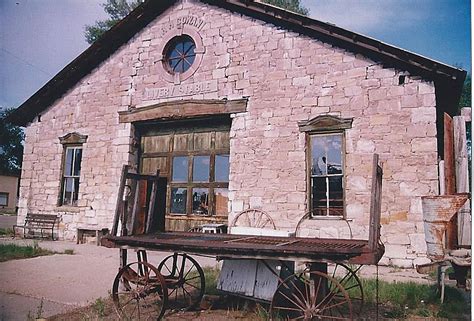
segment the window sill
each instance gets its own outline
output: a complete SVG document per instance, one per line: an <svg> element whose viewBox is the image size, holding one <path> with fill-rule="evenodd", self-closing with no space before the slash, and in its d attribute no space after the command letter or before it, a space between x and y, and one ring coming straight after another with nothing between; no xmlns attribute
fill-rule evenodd
<svg viewBox="0 0 474 321"><path fill-rule="evenodd" d="M350 222L354 219L345 218L342 216L311 216L310 219L313 220L344 220Z"/></svg>
<svg viewBox="0 0 474 321"><path fill-rule="evenodd" d="M57 206L54 210L54 211L59 212L65 212L78 213L82 210L88 207L80 206Z"/></svg>

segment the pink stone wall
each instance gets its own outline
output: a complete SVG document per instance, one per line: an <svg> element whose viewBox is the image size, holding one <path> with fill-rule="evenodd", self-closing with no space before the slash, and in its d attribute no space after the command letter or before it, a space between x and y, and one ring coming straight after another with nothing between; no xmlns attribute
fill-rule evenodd
<svg viewBox="0 0 474 321"><path fill-rule="evenodd" d="M299 132L297 122L325 114L354 119L352 128L345 133L345 205L350 229L345 221L312 220L303 230L314 236L367 238L372 154L379 153L384 166L382 217L382 239L387 247L383 263L407 266L426 261L420 196L438 193L435 96L433 84L401 71L385 68L381 64L322 42L254 19L189 0L175 6L159 17L48 109L40 119L28 126L21 189L20 212L23 217L28 210L61 213L64 236L72 239L76 228L95 228L110 227L114 210L120 170L123 163L136 164L136 157L130 147L134 128L129 124L119 124L117 112L168 100L185 99L224 99L249 98L247 112L233 115L231 133L230 202L231 218L242 209L259 208L271 214L279 229L293 230L308 206L306 187L305 134ZM197 32L202 39L205 52L198 70L180 85L217 82L217 90L182 97L164 98L146 96L146 89L174 86L161 76L157 63L161 59L164 28L181 18L192 15L206 22ZM84 149L79 208L57 208L62 150L58 137L74 131L89 136ZM399 75L406 75L405 84L399 85Z"/></svg>

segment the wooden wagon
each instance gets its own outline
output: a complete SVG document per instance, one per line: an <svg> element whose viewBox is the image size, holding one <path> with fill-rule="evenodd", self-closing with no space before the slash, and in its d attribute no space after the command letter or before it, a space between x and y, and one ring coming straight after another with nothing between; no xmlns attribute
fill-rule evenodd
<svg viewBox="0 0 474 321"><path fill-rule="evenodd" d="M152 216L155 199L152 194L157 184L152 184L147 216L139 218L136 214L136 202L127 205L123 197L119 198L112 233L102 239L101 245L111 248L120 248L121 266L112 286L112 295L118 314L127 319L153 318L160 319L164 314L166 309L191 309L198 306L204 294L205 282L203 270L191 255L205 255L228 259L246 259L257 260L277 276L278 284L271 299L269 311L272 319L336 319L352 320L362 307L363 295L362 286L355 272L349 265L377 264L384 253L384 247L380 240L380 226L382 171L378 161L378 155L374 155L371 194L369 240L305 238L296 236L285 237L254 235L208 234L189 232L151 232L150 227L154 225ZM157 182L158 176L148 176L129 173L125 166L120 189L120 196L124 193L127 179L132 179L136 182L142 180ZM164 251L173 253L158 264L153 266L148 260L146 251ZM264 222L267 218L259 211L246 211L245 215L249 222ZM301 262L306 264L306 270L295 272L284 262ZM138 262L127 263L127 249L137 250ZM141 219L143 228L137 230L136 221ZM345 271L342 276L335 273L338 267ZM328 274L328 263L335 267L332 272ZM282 263L278 266L267 264L270 261ZM131 208L130 216L125 208ZM288 273L280 273L282 269L286 269ZM305 215L302 219L307 219L311 215Z"/></svg>

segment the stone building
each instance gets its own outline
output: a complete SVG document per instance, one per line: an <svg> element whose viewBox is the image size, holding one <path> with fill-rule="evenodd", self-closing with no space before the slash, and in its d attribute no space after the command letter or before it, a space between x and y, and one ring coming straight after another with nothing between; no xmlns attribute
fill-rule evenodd
<svg viewBox="0 0 474 321"><path fill-rule="evenodd" d="M443 114L454 115L466 72L338 27L253 1L235 0L146 1L62 70L49 82L18 108L10 120L26 127L26 143L20 187L19 224L28 212L56 213L61 216L60 233L64 239L75 239L78 230L95 230L112 227L122 166L127 163L142 173L154 173L159 169L162 182L157 215L166 215L166 229L184 229L207 222L227 222L244 209L257 208L269 213L280 230L294 230L299 218L312 210L311 236L346 238L367 238L372 154L378 152L384 165L382 212L382 238L387 250L381 263L408 266L426 260L420 195L438 195L438 158L443 158Z"/></svg>

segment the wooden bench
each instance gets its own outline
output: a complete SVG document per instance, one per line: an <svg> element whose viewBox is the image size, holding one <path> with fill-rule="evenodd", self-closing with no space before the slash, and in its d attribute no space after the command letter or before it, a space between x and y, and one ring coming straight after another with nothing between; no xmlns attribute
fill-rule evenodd
<svg viewBox="0 0 474 321"><path fill-rule="evenodd" d="M16 232L17 228L23 228L23 234L24 238L28 238L29 236L33 237L37 236L36 235L35 231L39 231L41 238L45 238L43 231L49 231L45 234L50 235L51 239L55 241L54 234L54 228L56 224L57 226L58 220L58 216L49 214L27 214L24 225L13 225L14 237L16 236Z"/></svg>

